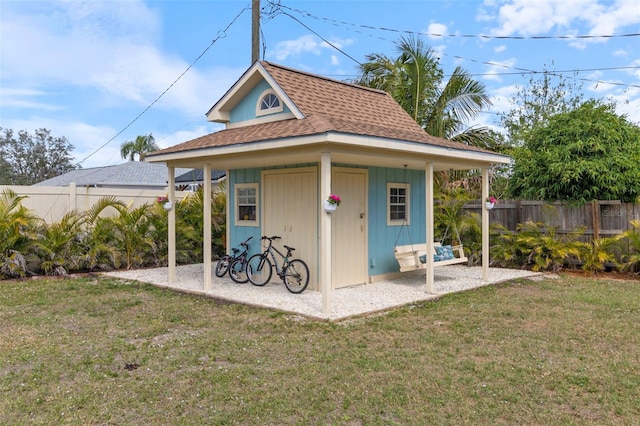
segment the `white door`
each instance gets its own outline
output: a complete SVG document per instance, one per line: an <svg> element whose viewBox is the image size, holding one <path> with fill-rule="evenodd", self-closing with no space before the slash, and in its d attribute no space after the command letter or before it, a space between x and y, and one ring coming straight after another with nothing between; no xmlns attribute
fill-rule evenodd
<svg viewBox="0 0 640 426"><path fill-rule="evenodd" d="M342 201L340 205L332 215L332 243L333 247L332 266L332 280L334 288L337 288L366 283L368 274L367 266L366 233L367 220L366 215L366 171L362 169L334 168L332 174L332 193L339 195Z"/></svg>
<svg viewBox="0 0 640 426"><path fill-rule="evenodd" d="M267 171L263 172L263 235L271 236L276 235L283 238L273 245L286 255L282 246L287 245L295 248L294 257L302 259L309 266L310 274L309 289L317 289L317 173L316 168L302 168Z"/></svg>

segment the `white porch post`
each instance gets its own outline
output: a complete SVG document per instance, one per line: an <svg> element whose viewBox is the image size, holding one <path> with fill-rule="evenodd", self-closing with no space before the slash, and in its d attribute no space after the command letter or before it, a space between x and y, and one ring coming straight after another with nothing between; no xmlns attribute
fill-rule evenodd
<svg viewBox="0 0 640 426"><path fill-rule="evenodd" d="M175 168L169 165L168 170L168 198L173 206L168 212L168 270L169 278L168 276L169 283L174 283L176 280L176 211L175 188Z"/></svg>
<svg viewBox="0 0 640 426"><path fill-rule="evenodd" d="M489 179L488 168L482 168L482 199L481 203L482 207L482 283L488 283L489 261L489 211L486 207L484 202L489 195Z"/></svg>
<svg viewBox="0 0 640 426"><path fill-rule="evenodd" d="M212 242L212 237L211 232L212 228L211 219L211 204L212 200L211 191L211 164L205 163L203 169L203 220L203 259L204 281L204 290L207 291L211 290L212 280L212 266L211 262L212 252L211 246Z"/></svg>
<svg viewBox="0 0 640 426"><path fill-rule="evenodd" d="M319 204L320 214L320 242L319 263L320 265L319 278L320 289L322 298L322 314L330 314L332 309L332 241L331 214L325 212L322 205L322 201L329 196L331 189L331 156L329 152L322 152L320 163L320 200Z"/></svg>
<svg viewBox="0 0 640 426"><path fill-rule="evenodd" d="M231 231L231 224L233 219L230 206L230 190L229 186L230 178L230 170L225 170L226 182L227 184L223 185L224 187L225 199L225 216L226 220L225 227L225 253L230 253L231 251L230 235Z"/></svg>
<svg viewBox="0 0 640 426"><path fill-rule="evenodd" d="M434 170L433 163L427 162L425 165L425 194L426 204L425 208L426 226L425 225L426 233L426 291L429 293L434 293L434 261L433 257L434 251L434 201L433 178L433 174Z"/></svg>

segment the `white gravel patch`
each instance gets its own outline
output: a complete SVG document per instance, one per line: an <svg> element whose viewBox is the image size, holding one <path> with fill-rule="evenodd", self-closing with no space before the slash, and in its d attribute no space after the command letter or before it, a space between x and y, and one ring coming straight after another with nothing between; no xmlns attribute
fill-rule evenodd
<svg viewBox="0 0 640 426"><path fill-rule="evenodd" d="M291 294L276 276L265 287L256 287L249 283L241 284L234 283L229 277L219 278L213 274L211 290L203 290L203 264L177 266L176 282L169 284L168 279L168 267L161 268L108 272L103 275L131 280L135 280L177 290L231 301L244 304L280 310L318 319L339 320L360 315L373 313L425 300L433 299L445 294L458 292L520 278L528 278L542 275L529 271L495 268L489 268L489 279L487 283L482 283L482 268L457 265L437 267L435 271L434 293L427 293L425 275L411 273L395 280L383 281L333 290L330 299L330 313L322 313L322 296L320 292L308 289L301 294Z"/></svg>

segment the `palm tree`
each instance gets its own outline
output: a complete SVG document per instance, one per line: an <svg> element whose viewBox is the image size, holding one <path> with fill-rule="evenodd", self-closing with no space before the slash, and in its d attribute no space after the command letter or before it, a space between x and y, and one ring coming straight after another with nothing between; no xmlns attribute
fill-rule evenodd
<svg viewBox="0 0 640 426"><path fill-rule="evenodd" d="M155 143L155 139L151 133L148 135L138 135L134 141L126 141L121 146L121 155L123 159L128 159L130 161L135 161L136 154L138 155L139 161L144 161L145 154L159 149L158 145Z"/></svg>
<svg viewBox="0 0 640 426"><path fill-rule="evenodd" d="M431 135L482 148L496 148L495 134L486 127L473 127L468 124L485 108L491 105L485 86L481 83L472 79L469 73L461 67L456 67L446 84L442 84L445 76L439 65L436 53L419 38L410 36L401 38L396 44L399 55L395 60L380 54L366 55L368 61L360 66L361 75L354 83L386 91ZM480 174L473 171L453 171L438 174L439 188L463 187L473 191L479 191Z"/></svg>
<svg viewBox="0 0 640 426"><path fill-rule="evenodd" d="M0 278L11 277L24 277L27 273L27 256L32 246L32 243L35 237L35 230L40 221L32 212L22 205L22 201L27 196L21 196L12 190L7 188L0 191Z"/></svg>
<svg viewBox="0 0 640 426"><path fill-rule="evenodd" d="M461 67L457 67L445 85L441 85L444 75L439 66L435 52L420 39L409 36L396 43L399 56L395 59L391 59L381 54L371 54L366 57L368 61L360 66L361 75L355 82L359 84L383 90L387 92L431 135L465 143L471 145L485 147L490 140L490 133L486 127L477 128L469 127L467 123L479 115L482 109L492 105L483 84L472 79L469 73Z"/></svg>

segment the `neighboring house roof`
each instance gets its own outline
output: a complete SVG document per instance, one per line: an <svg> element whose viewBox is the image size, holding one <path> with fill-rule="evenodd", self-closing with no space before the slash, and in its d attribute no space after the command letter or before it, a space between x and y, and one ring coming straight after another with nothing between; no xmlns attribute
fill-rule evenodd
<svg viewBox="0 0 640 426"><path fill-rule="evenodd" d="M75 183L78 186L95 186L99 187L110 186L155 187L166 187L167 183L168 170L166 165L161 163L151 163L135 161L130 161L125 163L117 165L74 170L64 174L35 184L35 186L67 186L71 183ZM187 169L178 169L180 174L189 170Z"/></svg>
<svg viewBox="0 0 640 426"><path fill-rule="evenodd" d="M210 110L207 115L209 121L228 122L230 110L262 79L268 82L279 97L291 111L289 118L274 121L258 120L248 125L237 124L229 125L226 129L148 154L146 158L152 162L155 155L167 158L165 154L180 153L188 151L282 139L332 133L373 137L424 144L442 148L496 154L482 149L428 135L390 95L382 91L331 79L262 61L255 63ZM155 161L164 161L158 157Z"/></svg>
<svg viewBox="0 0 640 426"><path fill-rule="evenodd" d="M203 169L193 169L175 177L175 184L190 183L198 183L203 182ZM221 170L211 170L211 181L216 182L226 176L225 171Z"/></svg>

